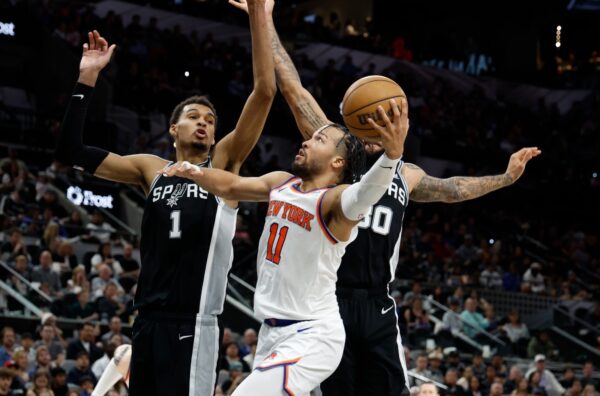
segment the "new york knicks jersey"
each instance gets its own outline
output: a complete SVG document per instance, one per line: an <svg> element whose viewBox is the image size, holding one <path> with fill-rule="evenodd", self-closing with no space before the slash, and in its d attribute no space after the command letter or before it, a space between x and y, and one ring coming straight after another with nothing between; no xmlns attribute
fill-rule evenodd
<svg viewBox="0 0 600 396"><path fill-rule="evenodd" d="M400 244L404 214L409 201L409 191L401 172L403 162L399 162L393 180L387 191L377 203L370 208L367 214L358 225L359 231L355 241L348 247L338 274L337 286L347 288L385 288L394 278L399 259ZM377 160L373 156L372 160Z"/></svg>
<svg viewBox="0 0 600 396"><path fill-rule="evenodd" d="M229 207L221 200L206 191L189 179L178 177L165 177L160 175L153 182L146 201L142 223L141 250L141 271L135 298L134 308L179 313L213 315L222 313L228 274L233 258L233 250L232 241L234 236L237 210ZM210 167L210 160L198 166Z"/></svg>
<svg viewBox="0 0 600 396"><path fill-rule="evenodd" d="M300 191L301 178L295 177L271 191L263 232L260 240L257 259L258 278L254 301L255 315L262 320L269 318L296 320L314 320L333 316L340 317L335 292L337 272L346 247L356 236L356 228L347 242L337 241L328 230L320 211L321 202L329 188L317 189L305 192Z"/></svg>

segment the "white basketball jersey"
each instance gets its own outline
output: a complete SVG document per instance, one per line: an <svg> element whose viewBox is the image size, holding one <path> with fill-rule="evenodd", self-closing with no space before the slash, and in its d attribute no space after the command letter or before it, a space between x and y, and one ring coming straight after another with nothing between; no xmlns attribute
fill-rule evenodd
<svg viewBox="0 0 600 396"><path fill-rule="evenodd" d="M328 230L320 212L321 200L330 188L317 189L306 192L300 191L301 178L295 177L271 191L263 232L260 240L257 261L258 280L254 300L255 315L262 320L270 318L296 320L313 320L335 316L339 317L339 310L335 293L338 269L346 247L356 236L358 230L354 229L349 240L344 242L337 241Z"/></svg>

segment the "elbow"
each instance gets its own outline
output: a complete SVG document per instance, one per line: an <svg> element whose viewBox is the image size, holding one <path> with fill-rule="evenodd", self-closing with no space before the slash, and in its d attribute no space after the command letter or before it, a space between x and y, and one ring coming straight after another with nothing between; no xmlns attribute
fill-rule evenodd
<svg viewBox="0 0 600 396"><path fill-rule="evenodd" d="M264 78L266 79L258 79L254 85L253 91L254 95L262 99L267 100L273 100L277 92L277 86L274 79L270 79Z"/></svg>

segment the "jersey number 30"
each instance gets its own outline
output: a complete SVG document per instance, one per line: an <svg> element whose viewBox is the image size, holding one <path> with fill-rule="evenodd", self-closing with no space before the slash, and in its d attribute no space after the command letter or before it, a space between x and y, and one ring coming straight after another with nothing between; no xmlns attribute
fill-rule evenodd
<svg viewBox="0 0 600 396"><path fill-rule="evenodd" d="M270 233L268 241L266 259L278 265L281 259L281 252L287 235L288 229L287 225L280 228L278 223L272 223L270 227ZM279 228L279 235L276 235ZM277 242L275 243L276 238ZM272 247L275 245L275 248Z"/></svg>
<svg viewBox="0 0 600 396"><path fill-rule="evenodd" d="M358 225L361 228L366 229L370 228L376 233L384 236L389 234L393 215L393 211L388 206L377 206L369 208L369 211L365 217L361 221Z"/></svg>

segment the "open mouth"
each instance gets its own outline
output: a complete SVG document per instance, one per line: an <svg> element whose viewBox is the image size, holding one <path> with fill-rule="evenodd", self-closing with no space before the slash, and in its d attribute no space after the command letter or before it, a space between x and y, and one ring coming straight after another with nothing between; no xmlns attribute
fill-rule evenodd
<svg viewBox="0 0 600 396"><path fill-rule="evenodd" d="M206 130L199 128L194 133L194 135L198 138L202 139L206 137L207 135L207 134Z"/></svg>

